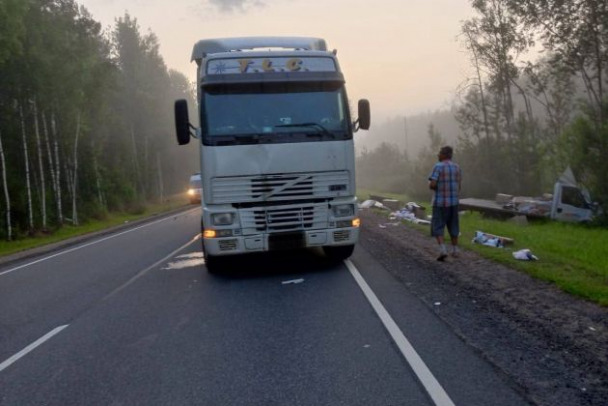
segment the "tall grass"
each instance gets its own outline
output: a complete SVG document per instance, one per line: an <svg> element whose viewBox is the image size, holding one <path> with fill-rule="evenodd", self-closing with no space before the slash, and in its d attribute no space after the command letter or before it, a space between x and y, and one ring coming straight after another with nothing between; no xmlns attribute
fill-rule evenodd
<svg viewBox="0 0 608 406"><path fill-rule="evenodd" d="M462 247L476 252L485 257L529 274L539 279L553 283L561 289L577 296L608 306L608 229L591 227L579 224L562 223L550 220L533 222L526 224L484 218L478 213L465 212L460 218L461 237L459 241ZM477 230L514 239L514 244L503 248L494 248L471 243ZM512 252L526 248L540 259L537 261L522 261L514 259ZM409 201L406 196L365 190L358 193L359 200L366 200L371 193L397 199L405 202ZM420 238L428 238L428 226L416 226L406 222L405 226L415 227L421 231Z"/></svg>
<svg viewBox="0 0 608 406"><path fill-rule="evenodd" d="M505 221L486 219L477 213L466 213L461 218L462 245L492 259L528 273L534 277L554 283L565 291L601 304L608 307L608 260L606 256L608 252L608 229L592 228L584 225L563 223L552 221L530 223L523 225ZM472 244L471 240L476 230L513 238L516 243L503 249L494 248ZM528 247L540 260L527 262L513 259L512 252Z"/></svg>

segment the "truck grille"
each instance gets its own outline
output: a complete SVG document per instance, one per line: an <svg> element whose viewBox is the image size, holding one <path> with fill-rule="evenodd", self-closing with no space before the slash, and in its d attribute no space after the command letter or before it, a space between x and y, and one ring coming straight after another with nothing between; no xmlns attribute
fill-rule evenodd
<svg viewBox="0 0 608 406"><path fill-rule="evenodd" d="M309 198L321 198L342 196L354 193L350 188L350 182L347 170L334 172L304 173L278 175L233 177L212 179L212 198L215 203L240 203L249 202L280 201Z"/></svg>
<svg viewBox="0 0 608 406"><path fill-rule="evenodd" d="M348 241L350 238L350 231L348 230L342 230L338 231L334 231L333 235L334 239L335 242L339 242Z"/></svg>
<svg viewBox="0 0 608 406"><path fill-rule="evenodd" d="M328 214L328 207L326 203L319 203L317 204L295 205L286 205L267 207L259 207L244 209L240 211L241 224L244 235L262 232L275 232L314 229L323 228L327 226Z"/></svg>

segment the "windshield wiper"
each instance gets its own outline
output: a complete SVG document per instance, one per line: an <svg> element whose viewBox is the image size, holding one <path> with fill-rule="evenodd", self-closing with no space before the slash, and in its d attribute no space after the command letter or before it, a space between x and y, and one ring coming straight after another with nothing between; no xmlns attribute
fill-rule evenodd
<svg viewBox="0 0 608 406"><path fill-rule="evenodd" d="M286 124L276 125L275 127L279 128L296 127L306 127L313 128L317 129L321 134L327 135L335 139L335 135L322 125L318 123L312 122L307 122L305 123L300 123Z"/></svg>

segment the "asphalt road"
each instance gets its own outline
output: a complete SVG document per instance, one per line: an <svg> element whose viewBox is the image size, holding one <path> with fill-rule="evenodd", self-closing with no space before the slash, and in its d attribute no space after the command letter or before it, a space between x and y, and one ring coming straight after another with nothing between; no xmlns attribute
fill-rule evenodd
<svg viewBox="0 0 608 406"><path fill-rule="evenodd" d="M40 256L0 267L0 405L358 405L515 406L528 404L515 385L467 346L454 333L360 246L350 260L334 266L325 262L319 251L287 252L245 257L229 262L229 270L219 275L206 273L200 251L198 208L166 217Z"/></svg>

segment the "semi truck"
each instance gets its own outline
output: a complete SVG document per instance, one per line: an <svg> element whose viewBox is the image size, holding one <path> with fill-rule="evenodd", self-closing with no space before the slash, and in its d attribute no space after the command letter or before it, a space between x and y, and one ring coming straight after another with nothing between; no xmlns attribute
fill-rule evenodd
<svg viewBox="0 0 608 406"><path fill-rule="evenodd" d="M329 51L324 39L305 37L246 37L201 40L193 46L192 59L197 65L197 94L199 126L195 126L189 121L187 100L176 100L175 105L175 120L177 140L181 146L196 138L200 148L202 249L207 269L213 273L224 256L279 250L320 247L330 260L341 260L350 256L358 239L360 222L355 191L355 158L353 132L370 128L370 104L364 99L358 101L357 119L353 120L345 87L345 81L335 51Z"/></svg>

